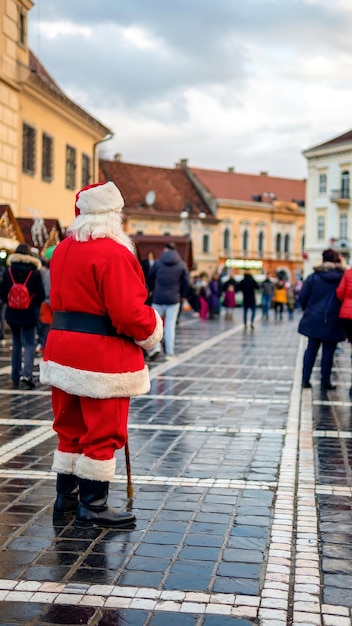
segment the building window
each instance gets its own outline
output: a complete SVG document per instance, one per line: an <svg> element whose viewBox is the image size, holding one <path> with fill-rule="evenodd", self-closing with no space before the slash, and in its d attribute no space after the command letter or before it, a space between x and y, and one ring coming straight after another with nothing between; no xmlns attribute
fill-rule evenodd
<svg viewBox="0 0 352 626"><path fill-rule="evenodd" d="M66 144L66 189L75 189L76 185L76 149Z"/></svg>
<svg viewBox="0 0 352 626"><path fill-rule="evenodd" d="M340 216L340 239L347 239L347 231L348 221L348 217L347 213L341 213Z"/></svg>
<svg viewBox="0 0 352 626"><path fill-rule="evenodd" d="M53 138L47 134L43 132L42 139L42 180L44 181L51 182L53 177Z"/></svg>
<svg viewBox="0 0 352 626"><path fill-rule="evenodd" d="M279 259L281 256L281 239L282 241L281 233L278 233L276 236L276 254Z"/></svg>
<svg viewBox="0 0 352 626"><path fill-rule="evenodd" d="M289 257L290 249L290 238L289 234L286 234L284 238L284 249L285 257L287 258Z"/></svg>
<svg viewBox="0 0 352 626"><path fill-rule="evenodd" d="M319 177L319 193L326 193L327 189L327 175L325 174L320 174Z"/></svg>
<svg viewBox="0 0 352 626"><path fill-rule="evenodd" d="M23 146L22 159L22 171L27 174L34 175L36 162L35 158L36 148L36 132L35 128L25 123L23 125L23 135L22 142Z"/></svg>
<svg viewBox="0 0 352 626"><path fill-rule="evenodd" d="M325 220L324 216L318 216L317 225L317 239L320 240L324 240L325 238Z"/></svg>
<svg viewBox="0 0 352 626"><path fill-rule="evenodd" d="M25 46L26 42L26 14L23 10L19 8L18 17L18 42L21 46Z"/></svg>
<svg viewBox="0 0 352 626"><path fill-rule="evenodd" d="M88 155L84 154L82 154L82 187L84 187L90 184L91 178L91 159Z"/></svg>
<svg viewBox="0 0 352 626"><path fill-rule="evenodd" d="M209 236L208 234L204 234L203 237L202 249L203 253L209 253L210 241Z"/></svg>
<svg viewBox="0 0 352 626"><path fill-rule="evenodd" d="M246 257L248 255L249 241L249 235L248 230L244 230L243 233L243 253Z"/></svg>
<svg viewBox="0 0 352 626"><path fill-rule="evenodd" d="M264 250L264 235L263 231L260 231L258 235L258 250L259 256L263 256Z"/></svg>
<svg viewBox="0 0 352 626"><path fill-rule="evenodd" d="M231 229L227 228L224 230L223 237L223 247L224 251L229 252L230 250L230 230Z"/></svg>
<svg viewBox="0 0 352 626"><path fill-rule="evenodd" d="M349 199L349 171L343 171L341 175L341 198Z"/></svg>

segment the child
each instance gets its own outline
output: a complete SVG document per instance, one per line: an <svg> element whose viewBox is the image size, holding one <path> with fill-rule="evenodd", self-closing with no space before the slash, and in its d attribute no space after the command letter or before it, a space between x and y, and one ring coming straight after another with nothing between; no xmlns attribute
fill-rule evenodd
<svg viewBox="0 0 352 626"><path fill-rule="evenodd" d="M233 319L233 310L236 306L236 304L235 289L233 284L230 284L227 288L225 293L223 302L223 306L225 310L225 320L232 321Z"/></svg>

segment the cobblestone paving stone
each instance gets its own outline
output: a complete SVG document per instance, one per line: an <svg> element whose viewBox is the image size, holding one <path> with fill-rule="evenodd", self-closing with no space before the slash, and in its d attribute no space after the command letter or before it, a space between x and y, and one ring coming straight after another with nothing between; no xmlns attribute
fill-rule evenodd
<svg viewBox="0 0 352 626"><path fill-rule="evenodd" d="M0 625L53 626L59 624L99 626L176 626L180 625L209 626L277 626L313 624L337 626L351 624L352 592L351 425L351 367L349 346L344 343L335 357L333 374L338 390L323 394L319 391L319 367L314 370L313 389L300 392L301 365L305 341L297 335L298 311L294 321L257 321L254 331L244 331L239 309L234 324L223 320L203 321L184 313L177 329L177 360L165 363L162 357L150 365L152 382L150 394L131 401L129 436L134 492L133 502L127 499L123 451L117 454L117 474L110 493L110 503L122 509L132 507L137 517L136 529L117 533L107 529L77 530L72 523L53 525L52 516L56 477L50 470L56 439L51 427L50 389L38 386L34 392L10 390L10 337L0 349Z"/></svg>

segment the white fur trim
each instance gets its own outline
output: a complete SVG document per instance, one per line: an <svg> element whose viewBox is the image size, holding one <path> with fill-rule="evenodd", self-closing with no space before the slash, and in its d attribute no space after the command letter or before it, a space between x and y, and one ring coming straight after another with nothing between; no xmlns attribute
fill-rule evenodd
<svg viewBox="0 0 352 626"><path fill-rule="evenodd" d="M81 214L89 214L104 213L112 211L121 211L124 205L124 200L119 190L113 182L109 181L107 183L79 192L78 198L76 202L76 206L79 210Z"/></svg>
<svg viewBox="0 0 352 626"><path fill-rule="evenodd" d="M149 368L145 365L143 369L135 372L117 373L103 373L77 369L59 364L52 361L46 361L42 360L40 363L40 383L54 386L70 394L87 397L96 398L128 397L141 395L147 393L150 389Z"/></svg>
<svg viewBox="0 0 352 626"><path fill-rule="evenodd" d="M68 453L57 450L55 450L53 459L52 470L58 473L69 474L75 474L76 464L81 454L75 453Z"/></svg>
<svg viewBox="0 0 352 626"><path fill-rule="evenodd" d="M14 253L10 255L9 255L7 259L7 265L11 265L14 263L24 263L28 264L33 265L38 269L41 269L42 265L40 260L36 257L29 255L18 253Z"/></svg>
<svg viewBox="0 0 352 626"><path fill-rule="evenodd" d="M79 459L76 466L76 475L80 478L105 482L106 481L110 482L115 477L116 462L116 458L114 457L108 460L100 460L92 459L82 454Z"/></svg>
<svg viewBox="0 0 352 626"><path fill-rule="evenodd" d="M136 344L146 350L150 350L152 348L160 342L163 336L163 323L161 318L157 311L153 309L155 314L156 320L156 325L154 330L152 334L145 340L139 341L135 341Z"/></svg>

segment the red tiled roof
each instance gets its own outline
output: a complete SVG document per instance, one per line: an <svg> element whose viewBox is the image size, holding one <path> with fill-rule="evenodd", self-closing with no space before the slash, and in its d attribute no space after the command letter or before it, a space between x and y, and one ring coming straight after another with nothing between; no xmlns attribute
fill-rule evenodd
<svg viewBox="0 0 352 626"><path fill-rule="evenodd" d="M270 202L271 198L262 194L274 194L276 200L290 202L294 200L299 201L304 201L306 183L304 179L293 179L274 177L264 174L255 175L253 174L243 174L235 172L226 172L189 167L190 170L215 199L219 199L235 201L253 201L253 196L260 196L262 202Z"/></svg>
<svg viewBox="0 0 352 626"><path fill-rule="evenodd" d="M352 142L352 130L350 130L346 132L322 143L311 147L304 151L303 153L309 152L309 151L327 147L339 144L348 143Z"/></svg>
<svg viewBox="0 0 352 626"><path fill-rule="evenodd" d="M169 216L175 214L179 216L186 203L191 203L195 211L204 211L210 218L212 215L183 170L179 168L174 169L127 163L120 161L100 160L100 182L112 180L120 190L125 202L124 213L139 212L151 215L164 214ZM148 191L155 191L155 201L150 208L146 203L145 197Z"/></svg>

